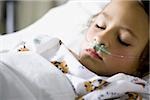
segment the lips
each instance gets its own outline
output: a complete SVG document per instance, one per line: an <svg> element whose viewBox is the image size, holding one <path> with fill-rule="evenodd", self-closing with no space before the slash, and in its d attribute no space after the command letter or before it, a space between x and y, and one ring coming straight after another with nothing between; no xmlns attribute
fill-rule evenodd
<svg viewBox="0 0 150 100"><path fill-rule="evenodd" d="M98 59L103 60L101 56L93 49L85 49L91 56Z"/></svg>

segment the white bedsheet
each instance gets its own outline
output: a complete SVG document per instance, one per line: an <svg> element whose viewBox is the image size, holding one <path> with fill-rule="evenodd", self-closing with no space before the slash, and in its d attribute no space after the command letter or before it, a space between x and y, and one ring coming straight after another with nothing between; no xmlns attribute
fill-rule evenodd
<svg viewBox="0 0 150 100"><path fill-rule="evenodd" d="M0 100L74 100L75 96L72 87L69 82L67 78L63 75L61 71L60 71L46 60L42 57L39 55L35 53L21 53L11 52L9 53L4 53L0 55Z"/></svg>

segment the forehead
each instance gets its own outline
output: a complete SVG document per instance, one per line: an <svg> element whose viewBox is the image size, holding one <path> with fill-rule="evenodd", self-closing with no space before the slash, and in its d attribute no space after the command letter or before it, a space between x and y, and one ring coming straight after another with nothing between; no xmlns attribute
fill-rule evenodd
<svg viewBox="0 0 150 100"><path fill-rule="evenodd" d="M131 1L125 0L113 0L110 4L106 6L106 7L102 12L100 15L104 12L105 13L110 17L109 19L111 18L115 23L119 23L119 25L123 25L128 27L132 29L138 36L139 37L144 37L144 36L148 37L149 33L148 15L146 14L144 10L141 6L137 1L129 0Z"/></svg>

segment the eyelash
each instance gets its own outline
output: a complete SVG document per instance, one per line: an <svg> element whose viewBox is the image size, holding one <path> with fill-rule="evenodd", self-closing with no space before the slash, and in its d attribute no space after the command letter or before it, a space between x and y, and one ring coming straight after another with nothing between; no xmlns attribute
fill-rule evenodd
<svg viewBox="0 0 150 100"><path fill-rule="evenodd" d="M97 27L95 28L98 28L102 30L105 30L107 28L104 26L99 26L98 24L94 25Z"/></svg>
<svg viewBox="0 0 150 100"><path fill-rule="evenodd" d="M118 35L118 38L117 38L120 44L121 44L127 47L131 45L121 40L121 39Z"/></svg>

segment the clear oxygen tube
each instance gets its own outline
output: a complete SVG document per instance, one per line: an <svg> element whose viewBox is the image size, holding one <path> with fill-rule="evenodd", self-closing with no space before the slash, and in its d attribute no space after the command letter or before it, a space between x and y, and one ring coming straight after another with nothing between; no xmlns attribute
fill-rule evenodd
<svg viewBox="0 0 150 100"><path fill-rule="evenodd" d="M100 52L108 55L111 56L123 59L127 58L128 60L128 58L132 59L135 58L140 59L138 58L142 59L143 58L132 56L127 56L115 54L110 52L107 47L103 44L100 43L95 40L94 41L90 43L90 47L94 49L97 53L101 53Z"/></svg>

